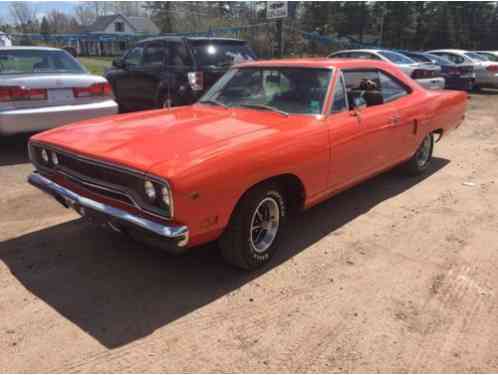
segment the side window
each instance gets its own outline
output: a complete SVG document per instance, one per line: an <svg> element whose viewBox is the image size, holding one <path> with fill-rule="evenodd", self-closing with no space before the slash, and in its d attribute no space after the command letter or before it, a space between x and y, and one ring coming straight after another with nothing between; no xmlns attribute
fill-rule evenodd
<svg viewBox="0 0 498 375"><path fill-rule="evenodd" d="M344 81L342 73L340 73L337 79L335 84L333 100L331 112L333 113L342 112L348 110L348 105L346 91L344 84Z"/></svg>
<svg viewBox="0 0 498 375"><path fill-rule="evenodd" d="M464 63L465 59L462 57L461 56L449 53L443 53L439 55L441 56L448 59L456 64L460 64Z"/></svg>
<svg viewBox="0 0 498 375"><path fill-rule="evenodd" d="M380 80L378 71L371 69L359 69L357 70L343 71L346 88L348 103L353 103L357 97L364 100L368 107L384 104L383 94L380 91Z"/></svg>
<svg viewBox="0 0 498 375"><path fill-rule="evenodd" d="M165 55L167 51L165 43L152 43L147 45L145 51L143 60L144 64L148 66L153 65L153 66L162 65L165 60Z"/></svg>
<svg viewBox="0 0 498 375"><path fill-rule="evenodd" d="M375 83L379 88L380 84L379 79L378 72L374 70L370 70L364 69L366 70L356 70L344 71L344 77L346 88L348 92L358 90L362 90L362 83L366 81L371 81Z"/></svg>
<svg viewBox="0 0 498 375"><path fill-rule="evenodd" d="M141 46L137 46L128 52L124 60L125 64L127 65L138 66L142 64L143 51L143 47Z"/></svg>
<svg viewBox="0 0 498 375"><path fill-rule="evenodd" d="M382 72L379 72L380 82L381 91L384 103L397 99L408 94L408 90L400 83L394 78Z"/></svg>
<svg viewBox="0 0 498 375"><path fill-rule="evenodd" d="M191 56L184 43L180 42L170 42L170 58L167 64L171 66L180 67L189 67L193 65Z"/></svg>

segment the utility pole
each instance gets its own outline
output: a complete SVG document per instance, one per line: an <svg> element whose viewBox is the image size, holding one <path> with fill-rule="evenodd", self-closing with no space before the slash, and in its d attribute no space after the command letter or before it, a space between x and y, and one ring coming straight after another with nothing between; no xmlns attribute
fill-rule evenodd
<svg viewBox="0 0 498 375"><path fill-rule="evenodd" d="M278 19L276 22L277 30L278 50L278 57L282 58L283 54L284 47L283 30L283 21L282 19Z"/></svg>

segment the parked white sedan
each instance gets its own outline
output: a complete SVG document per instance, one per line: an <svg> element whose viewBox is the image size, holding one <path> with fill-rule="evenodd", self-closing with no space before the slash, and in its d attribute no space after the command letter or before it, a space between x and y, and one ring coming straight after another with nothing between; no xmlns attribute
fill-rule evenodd
<svg viewBox="0 0 498 375"><path fill-rule="evenodd" d="M118 108L113 96L111 86L104 77L89 74L83 66L68 53L60 49L41 47L5 47L0 49L0 135L8 135L17 133L39 131L67 124L73 122L117 113Z"/></svg>

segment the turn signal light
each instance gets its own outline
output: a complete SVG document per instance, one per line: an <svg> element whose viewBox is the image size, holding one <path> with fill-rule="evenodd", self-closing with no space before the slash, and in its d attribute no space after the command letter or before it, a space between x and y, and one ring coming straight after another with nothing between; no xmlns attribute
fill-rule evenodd
<svg viewBox="0 0 498 375"><path fill-rule="evenodd" d="M47 89L31 89L18 86L0 86L0 102L24 101L37 100L47 100Z"/></svg>
<svg viewBox="0 0 498 375"><path fill-rule="evenodd" d="M107 82L103 83L97 83L87 87L79 87L73 88L74 97L79 98L83 97L104 96L112 96L112 89L111 85Z"/></svg>

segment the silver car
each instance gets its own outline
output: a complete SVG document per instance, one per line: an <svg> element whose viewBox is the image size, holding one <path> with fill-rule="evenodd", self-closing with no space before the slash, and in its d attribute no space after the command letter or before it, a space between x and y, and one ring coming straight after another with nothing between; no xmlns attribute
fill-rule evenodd
<svg viewBox="0 0 498 375"><path fill-rule="evenodd" d="M489 61L498 62L498 51L475 51L475 52L484 57L488 59Z"/></svg>
<svg viewBox="0 0 498 375"><path fill-rule="evenodd" d="M476 76L476 86L481 87L498 88L498 62L494 62L476 52L453 49L448 49L444 50L437 50L427 51L429 53L444 57L458 65L469 64L473 65Z"/></svg>
<svg viewBox="0 0 498 375"><path fill-rule="evenodd" d="M117 113L118 107L113 97L111 87L104 77L89 74L84 67L68 53L60 49L40 47L5 47L0 49L0 135L7 135L24 132L40 131L78 121Z"/></svg>
<svg viewBox="0 0 498 375"><path fill-rule="evenodd" d="M346 58L365 59L382 60L394 64L407 75L418 82L422 86L428 89L444 89L445 85L445 80L441 75L441 67L430 63L420 63L402 54L390 50L374 49L356 49L354 50L344 50L333 53L328 56L330 58Z"/></svg>

